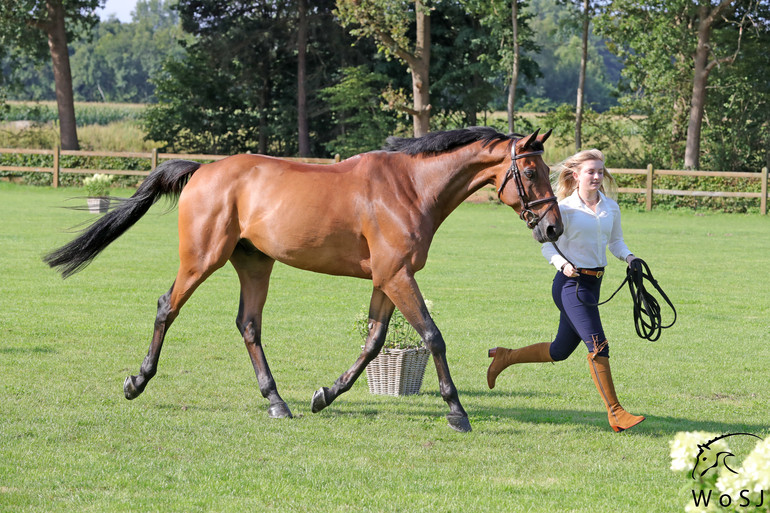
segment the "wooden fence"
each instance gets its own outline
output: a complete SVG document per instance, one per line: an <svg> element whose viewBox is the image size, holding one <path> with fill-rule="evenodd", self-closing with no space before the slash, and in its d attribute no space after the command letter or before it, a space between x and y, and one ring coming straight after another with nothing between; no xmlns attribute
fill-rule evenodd
<svg viewBox="0 0 770 513"><path fill-rule="evenodd" d="M752 172L691 171L655 169L651 164L645 169L609 169L614 174L646 175L646 186L642 188L621 187L618 192L632 194L644 194L646 199L646 210L652 210L655 196L664 195L712 197L755 198L760 199L760 211L762 215L767 215L768 183L768 167L763 168L760 173ZM101 174L148 176L149 171L64 168L60 166L60 155L106 157L141 158L149 159L154 170L160 160L179 158L198 160L219 160L226 157L222 155L160 153L156 150L149 152L105 152L62 150L57 148L50 150L8 149L0 149L0 153L53 155L53 167L0 166L0 171L53 173L53 187L59 187L60 175L64 173L81 174ZM762 192L710 191L662 189L654 187L655 176L665 175L676 176L703 177L739 178L749 181L760 180ZM337 154L334 159L312 158L288 158L291 160L310 163L329 164L341 161Z"/></svg>
<svg viewBox="0 0 770 513"><path fill-rule="evenodd" d="M644 194L646 199L646 210L651 210L653 206L653 200L656 195L663 195L709 197L756 198L760 199L760 211L762 215L767 215L768 183L768 168L764 167L759 173L751 172L702 171L669 170L655 169L651 164L645 169L608 169L615 175L625 174L646 175L646 186L642 188L619 187L618 193L627 193ZM713 191L666 189L654 188L654 176L666 176L741 178L747 181L759 179L761 192Z"/></svg>
<svg viewBox="0 0 770 513"><path fill-rule="evenodd" d="M156 150L149 152L106 152L71 150L62 150L57 147L51 150L29 149L8 149L0 148L0 154L22 154L53 155L53 167L0 166L0 171L19 172L32 172L51 173L53 177L52 183L54 188L59 187L61 174L102 174L136 176L147 176L152 171L103 169L65 168L61 166L60 156L110 157L127 158L144 158L150 160L151 170L155 169L161 160L180 158L192 160L208 160L212 161L224 159L227 155L161 153ZM330 164L341 161L338 153L334 158L284 158L289 160L307 163Z"/></svg>

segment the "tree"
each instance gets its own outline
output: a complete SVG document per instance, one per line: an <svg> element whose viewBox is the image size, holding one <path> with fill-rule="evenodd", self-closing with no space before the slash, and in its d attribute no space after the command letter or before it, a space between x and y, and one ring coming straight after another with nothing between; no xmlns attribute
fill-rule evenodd
<svg viewBox="0 0 770 513"><path fill-rule="evenodd" d="M588 41L590 18L590 10L589 0L583 0L582 25L581 52L581 58L578 85L577 89L576 112L575 145L576 151L580 151L582 144L582 132L581 134L583 115L583 109L585 81L588 55Z"/></svg>
<svg viewBox="0 0 770 513"><path fill-rule="evenodd" d="M61 145L63 149L78 149L78 143L68 42L73 36L88 31L97 21L94 10L103 0L7 0L0 3L0 44L16 47L19 58L42 59L45 54L45 40L47 43L55 82L56 98L59 116Z"/></svg>
<svg viewBox="0 0 770 513"><path fill-rule="evenodd" d="M583 44L582 29L583 23L582 0L530 0L529 10L538 14L529 21L534 42L540 49L536 57L537 63L544 72L529 89L529 98L536 97L529 109L550 110L563 103L573 104L573 117L576 105L576 88L579 82ZM605 41L589 27L587 43L585 83L583 90L583 113L589 108L601 113L618 104L617 89L622 67L620 60L607 49ZM591 5L595 8L600 2L592 0ZM591 21L596 17L594 12Z"/></svg>
<svg viewBox="0 0 770 513"><path fill-rule="evenodd" d="M518 24L518 0L512 0L512 11L513 53L513 59L511 77L509 88L507 108L508 106L508 124L510 133L515 132L514 123L516 88L518 81L520 62L520 50Z"/></svg>
<svg viewBox="0 0 770 513"><path fill-rule="evenodd" d="M295 155L299 152L300 84L309 92L318 91L332 84L339 69L370 60L371 52L364 56L351 47L351 40L334 20L332 0L319 0L306 4L307 44L298 44L299 8L297 0L277 1L232 2L225 0L181 0L177 7L185 32L195 39L186 45L183 56L168 61L154 79L159 103L148 109L147 122L148 137L180 150L223 153L250 151L275 155ZM325 143L336 136L332 121L332 114L319 96L306 93L307 139L310 144L308 154L325 154ZM305 66L299 66L299 46L306 47ZM304 70L304 79L300 80L300 69Z"/></svg>
<svg viewBox="0 0 770 513"><path fill-rule="evenodd" d="M307 9L307 0L298 0L297 62L297 100L298 122L298 152L301 157L306 157L310 155L310 144L308 128L307 103L306 80L306 68L307 64L306 60L308 32Z"/></svg>
<svg viewBox="0 0 770 513"><path fill-rule="evenodd" d="M718 65L734 63L739 52L743 31L750 22L749 11L741 19L735 21L736 27L735 52L720 55L712 50L711 39L712 31L717 24L723 21L724 17L735 15L735 0L723 0L713 7L709 2L700 2L697 8L697 42L695 51L690 114L687 132L684 163L685 168L694 169L699 167L701 131L705 106L706 88L710 72Z"/></svg>
<svg viewBox="0 0 770 513"><path fill-rule="evenodd" d="M753 0L721 1L715 4L708 1L662 0L649 7L630 0L617 0L597 20L598 29L608 38L611 49L624 59L625 65L623 73L633 94L626 97L626 103L648 117L645 130L648 141L662 142L659 134L668 134L668 157L665 164L672 166L699 167L701 154L701 129L708 102L707 87L709 79L718 68L723 74L740 54L740 47L745 31L755 18L762 4Z"/></svg>
<svg viewBox="0 0 770 513"><path fill-rule="evenodd" d="M380 107L383 100L381 93L390 78L385 75L369 71L365 65L343 69L339 78L334 85L325 88L319 92L333 112L337 135L325 145L331 152L338 153L346 158L361 153L380 148L387 137L399 129L399 121L392 111L386 111Z"/></svg>
<svg viewBox="0 0 770 513"><path fill-rule="evenodd" d="M349 32L354 35L374 38L377 42L379 50L387 55L396 57L405 63L410 70L412 78L412 107L400 102L395 107L413 116L414 136L419 137L430 131L430 64L431 48L430 5L423 0L338 0L337 5L337 12L343 26L358 25ZM406 33L413 22L415 29L414 41L410 41Z"/></svg>
<svg viewBox="0 0 770 513"><path fill-rule="evenodd" d="M522 82L521 77L533 83L540 74L540 68L535 60L529 55L538 53L541 49L534 41L534 36L530 25L533 15L526 1L520 0L471 0L466 3L471 13L479 18L482 26L487 33L477 37L487 39L491 43L480 58L492 70L502 73L507 84L507 100L508 128L509 132L515 132L515 117L517 98Z"/></svg>
<svg viewBox="0 0 770 513"><path fill-rule="evenodd" d="M170 0L138 0L130 23L122 23L115 18L97 24L92 39L75 41L71 45L73 54L71 58L75 99L90 101L152 103L155 99L155 87L150 79L161 71L163 60L174 57L178 58L184 53L180 42L192 43L192 39L186 36L181 28L179 15L172 9Z"/></svg>

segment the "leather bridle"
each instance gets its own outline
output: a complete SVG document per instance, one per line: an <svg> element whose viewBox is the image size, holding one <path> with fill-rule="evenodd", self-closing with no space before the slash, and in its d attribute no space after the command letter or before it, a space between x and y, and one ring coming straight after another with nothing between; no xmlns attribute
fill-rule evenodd
<svg viewBox="0 0 770 513"><path fill-rule="evenodd" d="M511 165L507 171L497 192L499 200L507 182L513 178L521 204L520 218L526 222L528 228L534 229L539 223L558 202L557 198L553 196L532 201L528 201L519 169L517 165L517 159L544 154L544 150L539 150L518 154L516 152L516 144L519 140L513 140L511 147ZM547 210L541 216L532 211L532 208L545 203L551 203Z"/></svg>

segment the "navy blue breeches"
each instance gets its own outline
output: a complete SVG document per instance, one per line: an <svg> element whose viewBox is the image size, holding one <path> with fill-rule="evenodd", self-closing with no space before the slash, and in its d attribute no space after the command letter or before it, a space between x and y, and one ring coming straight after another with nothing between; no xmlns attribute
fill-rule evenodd
<svg viewBox="0 0 770 513"><path fill-rule="evenodd" d="M562 361L572 354L581 341L587 345L589 352L594 352L599 347L598 356L610 356L599 313L598 306L592 306L599 302L601 284L602 278L582 274L579 278L568 278L561 272L557 272L553 282L552 291L553 300L560 311L560 321L557 334L550 347L551 358L555 361ZM576 294L576 288L579 292L579 300Z"/></svg>

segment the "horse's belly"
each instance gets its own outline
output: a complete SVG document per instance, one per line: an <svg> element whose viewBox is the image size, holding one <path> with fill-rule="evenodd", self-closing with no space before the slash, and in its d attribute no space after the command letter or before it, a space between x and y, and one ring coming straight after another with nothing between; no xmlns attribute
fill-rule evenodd
<svg viewBox="0 0 770 513"><path fill-rule="evenodd" d="M277 261L293 267L325 274L347 276L371 279L371 270L369 249L365 239L350 235L334 237L330 236L320 239L315 235L301 236L286 234L282 237L259 237L249 238L256 248Z"/></svg>

